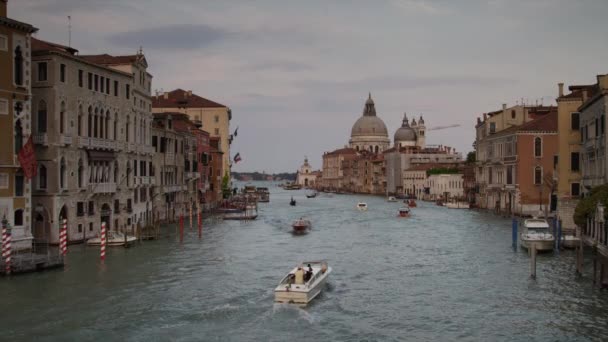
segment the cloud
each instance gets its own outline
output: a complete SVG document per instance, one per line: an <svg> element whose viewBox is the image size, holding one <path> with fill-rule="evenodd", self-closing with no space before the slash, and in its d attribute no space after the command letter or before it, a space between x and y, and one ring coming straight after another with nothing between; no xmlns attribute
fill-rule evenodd
<svg viewBox="0 0 608 342"><path fill-rule="evenodd" d="M269 61L263 61L261 62L248 64L242 67L243 70L254 71L262 71L273 70L289 72L306 71L314 70L315 68L311 65L304 63L294 61L278 60L271 60Z"/></svg>
<svg viewBox="0 0 608 342"><path fill-rule="evenodd" d="M178 25L173 25L147 28L113 34L108 38L109 42L116 45L125 47L142 46L152 49L178 49L191 50L206 47L212 44L229 38L233 34L227 31L202 24L182 24Z"/></svg>
<svg viewBox="0 0 608 342"><path fill-rule="evenodd" d="M97 0L46 0L42 1L36 0L18 0L22 1L24 6L28 7L32 10L37 11L54 14L70 15L70 14L75 12L96 11L102 10L105 11L116 11L135 10L135 7L129 4L125 4L125 1L119 0L105 0L101 1Z"/></svg>
<svg viewBox="0 0 608 342"><path fill-rule="evenodd" d="M446 9L429 0L391 0L391 3L396 7L404 11L408 14L413 13L438 14L442 13Z"/></svg>

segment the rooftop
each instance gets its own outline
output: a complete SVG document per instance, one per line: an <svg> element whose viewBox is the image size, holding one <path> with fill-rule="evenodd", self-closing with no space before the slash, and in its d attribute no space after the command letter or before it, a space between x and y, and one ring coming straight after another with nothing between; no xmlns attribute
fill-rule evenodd
<svg viewBox="0 0 608 342"><path fill-rule="evenodd" d="M224 105L207 99L195 94L190 91L186 91L182 89L176 89L176 90L152 97L152 106L156 108L228 108Z"/></svg>

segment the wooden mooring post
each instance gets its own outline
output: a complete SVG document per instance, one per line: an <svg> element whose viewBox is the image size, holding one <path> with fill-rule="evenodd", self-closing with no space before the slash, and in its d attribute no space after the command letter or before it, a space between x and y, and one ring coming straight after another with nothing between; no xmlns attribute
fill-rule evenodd
<svg viewBox="0 0 608 342"><path fill-rule="evenodd" d="M516 219L514 218L512 218L512 246L515 251L517 248L518 232L517 234L518 228L518 223Z"/></svg>
<svg viewBox="0 0 608 342"><path fill-rule="evenodd" d="M530 260L531 264L531 277L532 279L536 279L536 256L537 254L536 245L535 243L531 243L530 246L530 250L531 256Z"/></svg>
<svg viewBox="0 0 608 342"><path fill-rule="evenodd" d="M577 246L576 261L576 273L579 277L582 276L583 272L583 256L584 258L583 249L583 241L582 234L576 234L579 236L579 245ZM580 233L579 228L576 229Z"/></svg>

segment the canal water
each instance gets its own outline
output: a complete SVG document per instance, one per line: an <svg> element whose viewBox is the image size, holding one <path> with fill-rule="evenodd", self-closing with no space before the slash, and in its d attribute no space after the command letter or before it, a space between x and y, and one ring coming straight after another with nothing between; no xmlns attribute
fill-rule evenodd
<svg viewBox="0 0 608 342"><path fill-rule="evenodd" d="M421 201L410 219L397 218L398 203L387 203L382 197L320 194L316 199L305 199L305 191L286 191L267 183L271 190L271 203L260 204L260 216L256 221L244 222L205 219L202 241L187 225L184 244L179 243L174 226L168 227L160 240L145 242L130 249L110 248L105 265L99 264L99 249L80 245L70 246L66 269L0 279L0 341L295 341L299 340L322 341L598 341L608 339L608 292L594 289L588 276L578 280L574 275L574 252L568 251L538 257L537 281L529 279L529 258L524 251L511 249L511 221L484 212L446 209ZM273 289L288 270L301 260L326 259L333 268L326 290L307 307L273 304ZM309 235L295 236L290 233L290 221L300 217L310 218L315 226ZM370 211L360 212L354 209L358 201L367 201ZM297 200L297 207L288 206L291 195Z"/></svg>

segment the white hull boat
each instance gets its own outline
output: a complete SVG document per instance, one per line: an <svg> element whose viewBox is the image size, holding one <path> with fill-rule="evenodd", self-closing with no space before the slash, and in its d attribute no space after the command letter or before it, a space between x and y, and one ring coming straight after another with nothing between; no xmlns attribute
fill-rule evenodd
<svg viewBox="0 0 608 342"><path fill-rule="evenodd" d="M137 241L137 237L127 235L125 241L125 235L122 233L109 231L111 232L107 232L106 242L106 246L120 246L129 245ZM92 246L97 246L101 245L101 240L100 236L95 238L89 239L87 241L87 245Z"/></svg>
<svg viewBox="0 0 608 342"><path fill-rule="evenodd" d="M533 244L538 252L553 251L555 240L554 235L549 232L549 225L545 219L532 218L534 219L528 219L524 221L524 229L520 236L520 244L523 248L530 249Z"/></svg>
<svg viewBox="0 0 608 342"><path fill-rule="evenodd" d="M392 196L391 196L387 198L387 202L396 202L398 201L396 197Z"/></svg>
<svg viewBox="0 0 608 342"><path fill-rule="evenodd" d="M367 211L368 207L366 203L362 202L361 202L357 204L357 209L360 211Z"/></svg>
<svg viewBox="0 0 608 342"><path fill-rule="evenodd" d="M304 262L299 266L293 269L282 279L280 283L275 289L275 302L282 303L289 303L305 305L318 296L323 289L328 277L332 270L325 262ZM309 270L309 264L312 271L307 279L306 274Z"/></svg>
<svg viewBox="0 0 608 342"><path fill-rule="evenodd" d="M464 202L449 202L445 204L446 207L450 209L469 209L470 207L468 203Z"/></svg>
<svg viewBox="0 0 608 342"><path fill-rule="evenodd" d="M580 242L580 238L579 238L572 234L569 234L562 236L561 244L564 248L573 249L579 246Z"/></svg>

